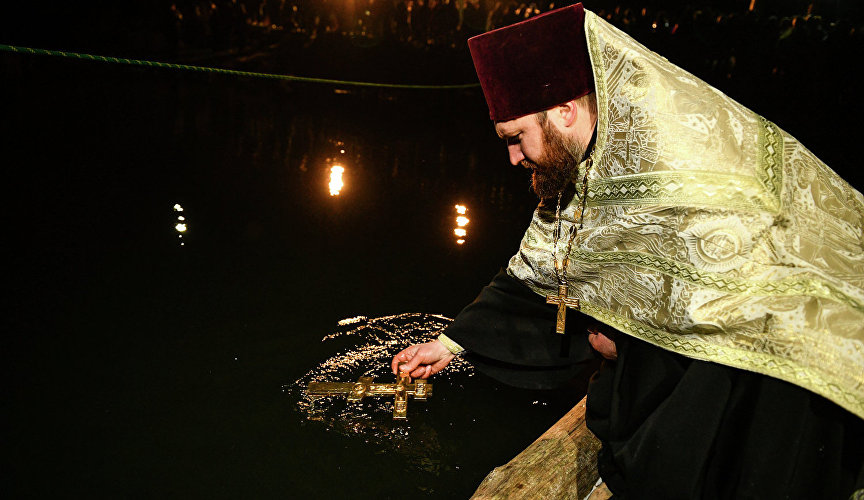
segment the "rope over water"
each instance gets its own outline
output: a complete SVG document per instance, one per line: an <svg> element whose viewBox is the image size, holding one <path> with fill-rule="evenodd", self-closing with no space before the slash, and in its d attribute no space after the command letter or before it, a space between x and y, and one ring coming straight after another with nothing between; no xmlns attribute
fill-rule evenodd
<svg viewBox="0 0 864 500"><path fill-rule="evenodd" d="M479 83L447 85L429 85L395 84L351 81L331 79L254 72L199 66L143 60L122 58L98 55L15 46L0 44L0 51L38 55L44 55L110 63L182 70L239 76L300 82L325 84L337 86L371 87L378 88L428 90L448 90L465 89L478 87Z"/></svg>

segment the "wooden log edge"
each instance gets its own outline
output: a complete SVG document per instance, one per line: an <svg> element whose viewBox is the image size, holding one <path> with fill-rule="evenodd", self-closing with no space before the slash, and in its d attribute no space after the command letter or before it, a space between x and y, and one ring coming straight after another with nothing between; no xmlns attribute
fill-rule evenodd
<svg viewBox="0 0 864 500"><path fill-rule="evenodd" d="M470 500L519 499L585 499L591 493L590 500L606 500L612 496L603 484L594 489L599 477L597 466L597 456L601 446L599 440L588 430L585 421L586 397L534 442L508 463L491 471L477 488Z"/></svg>

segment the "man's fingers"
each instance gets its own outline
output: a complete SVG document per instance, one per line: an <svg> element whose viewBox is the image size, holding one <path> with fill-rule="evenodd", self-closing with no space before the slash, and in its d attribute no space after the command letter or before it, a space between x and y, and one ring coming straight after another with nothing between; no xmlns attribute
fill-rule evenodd
<svg viewBox="0 0 864 500"><path fill-rule="evenodd" d="M391 367L393 375L397 374L398 368L398 364L406 360L406 355L404 350L394 356L391 361Z"/></svg>
<svg viewBox="0 0 864 500"><path fill-rule="evenodd" d="M410 361L413 356L412 350L416 352L416 346L412 346L400 352L394 356L391 362L391 368L394 375L396 375L399 369L399 365L406 362Z"/></svg>
<svg viewBox="0 0 864 500"><path fill-rule="evenodd" d="M419 366L409 373L412 378L416 379L420 378L425 379L429 377L432 373L432 369L431 365L422 365L424 366Z"/></svg>
<svg viewBox="0 0 864 500"><path fill-rule="evenodd" d="M415 355L409 357L400 367L397 362L397 368L402 371L407 373L412 374L414 370L418 367L422 360L422 356L419 356L415 354ZM401 359L398 361L401 363Z"/></svg>

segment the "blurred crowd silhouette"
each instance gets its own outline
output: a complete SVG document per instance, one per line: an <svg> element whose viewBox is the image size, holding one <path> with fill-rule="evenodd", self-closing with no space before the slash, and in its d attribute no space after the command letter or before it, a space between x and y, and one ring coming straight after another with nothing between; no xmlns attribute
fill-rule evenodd
<svg viewBox="0 0 864 500"><path fill-rule="evenodd" d="M172 23L154 47L163 46L180 59L192 60L217 53L251 51L293 40L307 48L313 44L338 44L337 39L351 39L354 46L386 45L392 49L450 50L465 51L467 38L491 29L507 25L573 2L526 3L515 0L177 0L169 6ZM713 82L727 80L744 86L757 85L764 79L781 78L796 79L810 73L828 74L862 46L864 27L860 8L848 7L844 11L838 2L809 3L797 1L773 2L762 0L740 0L736 2L692 2L669 8L669 2L647 1L628 6L617 2L591 2L588 7L647 46L705 79ZM823 11L836 17L821 15Z"/></svg>
<svg viewBox="0 0 864 500"><path fill-rule="evenodd" d="M492 28L512 23L555 7L555 3L545 4L542 9L536 4L497 1L488 9L485 0L215 0L187 0L173 3L170 8L175 20L175 38L182 47L212 46L220 49L241 44L257 29L302 33L312 40L324 34L335 34L364 37L420 46L445 45L455 47L467 38Z"/></svg>
<svg viewBox="0 0 864 500"><path fill-rule="evenodd" d="M216 49L240 48L266 33L289 33L302 34L312 41L325 33L420 46L444 45L459 49L467 38L486 31L520 21L575 1L525 2L514 0L175 0L169 7L172 26L163 31L169 44L183 50L207 48ZM861 37L863 7L839 6L848 2L817 2L754 0L739 0L735 2L680 2L676 4L651 0L640 2L590 2L587 7L642 41L654 40L660 49L679 46L681 38L706 49L712 65L735 63L715 53L719 51L740 52L742 48L768 49L795 46L813 42L837 43Z"/></svg>

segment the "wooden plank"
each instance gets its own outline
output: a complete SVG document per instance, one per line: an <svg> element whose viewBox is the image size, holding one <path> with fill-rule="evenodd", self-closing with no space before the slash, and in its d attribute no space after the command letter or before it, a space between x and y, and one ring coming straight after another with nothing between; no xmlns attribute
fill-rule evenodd
<svg viewBox="0 0 864 500"><path fill-rule="evenodd" d="M600 449L600 442L588 429L585 423L585 397L578 404L533 443L508 463L495 469L487 475L471 498L475 500L510 499L584 499L591 493L591 500L605 500L611 496L603 484L593 491L599 477L597 466L597 456Z"/></svg>

